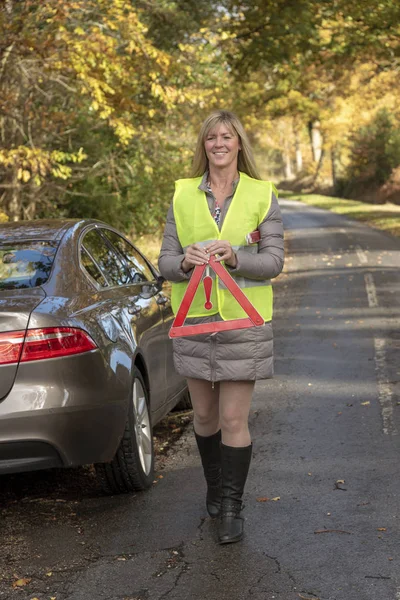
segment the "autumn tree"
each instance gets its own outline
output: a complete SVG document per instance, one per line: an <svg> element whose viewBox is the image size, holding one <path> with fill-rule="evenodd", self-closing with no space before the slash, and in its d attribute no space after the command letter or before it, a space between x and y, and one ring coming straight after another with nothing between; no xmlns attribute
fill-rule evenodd
<svg viewBox="0 0 400 600"><path fill-rule="evenodd" d="M302 0L298 2L278 0L258 0L246 1L227 0L223 3L226 12L223 21L224 30L230 35L222 44L228 54L236 80L244 91L251 89L251 102L246 103L260 124L267 123L271 119L282 124L276 127L275 143L279 144L281 126L293 135L285 135L282 151L287 175L292 171L291 163L293 156L298 170L303 164L300 141L305 139L305 132L309 132L313 159L320 168L323 156L331 158L333 175L342 148L360 122L360 113L343 109L345 103L358 105L365 87L369 87L373 79L381 80L382 73L396 73L400 50L400 4L391 0L376 3L371 0L363 0L350 4L341 0L331 2ZM360 87L355 96L353 84L356 78ZM379 94L374 99L379 104Z"/></svg>
<svg viewBox="0 0 400 600"><path fill-rule="evenodd" d="M213 89L199 88L198 78L193 75L193 55L189 59L183 48L179 61L166 49L155 43L157 32L156 22L146 24L141 8L122 0L78 0L71 2L56 0L14 2L10 0L1 9L0 108L1 130L0 166L2 206L11 219L27 218L54 213L105 216L117 224L127 225L127 209L146 205L138 222L143 226L157 203L157 186L148 181L163 177L160 167L155 178L156 166L164 163L164 170L185 161L185 148L178 147L177 136L172 135L180 106L197 106ZM154 39L148 33L151 26Z"/></svg>

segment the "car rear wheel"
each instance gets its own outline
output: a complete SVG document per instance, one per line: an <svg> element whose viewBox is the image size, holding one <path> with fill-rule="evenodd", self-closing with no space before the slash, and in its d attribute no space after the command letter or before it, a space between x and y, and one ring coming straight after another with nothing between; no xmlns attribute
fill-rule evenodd
<svg viewBox="0 0 400 600"><path fill-rule="evenodd" d="M131 399L123 436L115 456L111 462L96 464L96 473L105 492L115 494L147 489L151 486L154 478L154 452L148 393L142 376L139 370L134 366Z"/></svg>

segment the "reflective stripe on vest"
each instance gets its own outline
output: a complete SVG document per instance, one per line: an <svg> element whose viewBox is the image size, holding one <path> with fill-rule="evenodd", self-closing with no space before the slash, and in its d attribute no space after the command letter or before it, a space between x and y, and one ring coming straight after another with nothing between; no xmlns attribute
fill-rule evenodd
<svg viewBox="0 0 400 600"><path fill-rule="evenodd" d="M218 239L228 239L235 250L239 249L252 253L257 253L257 246L248 246L245 242L245 236L257 228L267 215L271 202L272 192L277 193L275 188L271 182L253 179L241 172L239 182L220 231L210 212L205 192L197 188L203 178L177 180L173 203L173 207L178 237L183 249L194 243L204 245ZM213 308L209 310L204 309L205 297L202 285L198 287L187 317L202 317L219 313L224 320L236 319L247 316L236 300L210 268L210 274L214 280L211 298ZM239 276L234 278L245 294L267 322L272 319L272 286L268 280L260 281ZM186 290L188 282L172 283L172 310L176 313Z"/></svg>

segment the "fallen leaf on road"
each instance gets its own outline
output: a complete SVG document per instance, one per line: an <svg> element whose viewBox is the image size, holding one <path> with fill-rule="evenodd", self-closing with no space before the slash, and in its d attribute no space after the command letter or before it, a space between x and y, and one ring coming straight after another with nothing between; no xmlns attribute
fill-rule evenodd
<svg viewBox="0 0 400 600"><path fill-rule="evenodd" d="M387 531L387 528L383 527L381 528L377 528L377 531Z"/></svg>
<svg viewBox="0 0 400 600"><path fill-rule="evenodd" d="M316 530L315 529L314 534L329 533L338 533L351 535L351 532L345 531L346 530L330 529L323 529L321 530Z"/></svg>
<svg viewBox="0 0 400 600"><path fill-rule="evenodd" d="M12 585L14 588L18 587L22 587L30 583L31 579L32 578L20 578L15 581L14 581Z"/></svg>
<svg viewBox="0 0 400 600"><path fill-rule="evenodd" d="M272 498L266 497L257 497L256 500L258 502L262 502L275 501L275 502L280 500L280 496Z"/></svg>
<svg viewBox="0 0 400 600"><path fill-rule="evenodd" d="M370 405L370 401L365 401L367 402L362 402L361 405L364 406Z"/></svg>
<svg viewBox="0 0 400 600"><path fill-rule="evenodd" d="M344 479L340 479L335 482L335 489L343 491L347 491L347 488L341 487L345 482L345 480Z"/></svg>
<svg viewBox="0 0 400 600"><path fill-rule="evenodd" d="M298 597L303 600L321 600L315 596L309 597L310 596L305 596L301 594L298 594Z"/></svg>

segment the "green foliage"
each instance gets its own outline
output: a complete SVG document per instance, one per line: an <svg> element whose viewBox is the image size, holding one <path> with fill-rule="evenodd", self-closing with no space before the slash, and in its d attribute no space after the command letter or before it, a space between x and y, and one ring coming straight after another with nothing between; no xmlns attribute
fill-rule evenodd
<svg viewBox="0 0 400 600"><path fill-rule="evenodd" d="M69 0L23 0L2 3L0 11L0 217L13 219L60 215L99 218L134 233L160 232L173 192L173 180L188 174L198 126L211 109L219 107L235 110L244 122L258 150L262 172L277 178L280 170L293 164L294 149L303 149L303 165L314 167L305 150L308 123L320 120L325 156L334 148L340 165L340 151L349 149L346 183L385 183L393 167L399 164L398 62L400 57L400 3L396 0L359 0L351 4L346 0L217 0ZM381 89L391 100L392 112L374 114L385 105Z"/></svg>
<svg viewBox="0 0 400 600"><path fill-rule="evenodd" d="M173 131L171 138L166 138L166 129L170 123L185 122L184 117L192 118L197 108L215 95L214 67L210 65L210 46L204 48L199 39L192 39L199 8L180 25L181 40L174 37L171 26L165 42L162 16L167 15L170 22L176 7L183 15L183 4L168 1L142 6L120 0L46 0L40 3L25 1L4 3L0 11L1 38L0 43L0 190L4 212L13 219L58 215L97 216L127 228L132 221L131 211L135 209L138 229L159 223L159 200L165 207L176 172L160 165L185 165L187 148L180 141L183 132ZM155 199L142 209L144 198L150 196Z"/></svg>
<svg viewBox="0 0 400 600"><path fill-rule="evenodd" d="M358 186L368 184L382 185L388 180L394 168L400 165L400 127L395 125L393 118L386 109L380 109L374 119L367 125L359 129L351 138L350 155L350 161L347 168L346 177L347 188L349 192Z"/></svg>
<svg viewBox="0 0 400 600"><path fill-rule="evenodd" d="M90 174L70 187L72 191L64 195L63 208L64 214L73 217L83 217L98 218L126 231L140 235L144 233L159 233L162 229L166 214L172 199L174 188L174 180L188 173L189 165L189 152L184 152L185 148L175 140L161 139L155 136L130 144L128 148L115 152L111 149L106 153L104 149L99 152L100 165Z"/></svg>

